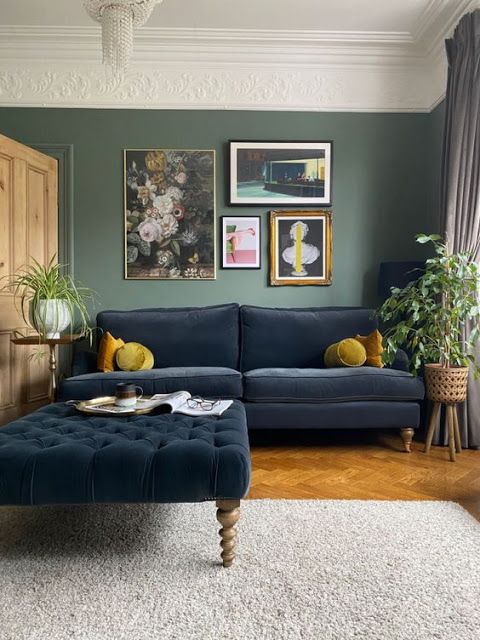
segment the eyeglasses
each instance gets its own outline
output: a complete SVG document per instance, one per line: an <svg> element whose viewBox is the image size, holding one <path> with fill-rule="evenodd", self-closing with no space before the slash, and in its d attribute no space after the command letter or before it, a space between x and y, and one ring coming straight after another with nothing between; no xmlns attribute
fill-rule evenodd
<svg viewBox="0 0 480 640"><path fill-rule="evenodd" d="M210 411L220 402L217 400L206 400L200 397L194 397L187 399L187 404L189 408L196 409L200 409L206 411Z"/></svg>

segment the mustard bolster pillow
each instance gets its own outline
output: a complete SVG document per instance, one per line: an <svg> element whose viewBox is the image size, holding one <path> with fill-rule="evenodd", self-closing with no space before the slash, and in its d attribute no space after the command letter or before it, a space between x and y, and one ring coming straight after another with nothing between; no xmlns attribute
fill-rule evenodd
<svg viewBox="0 0 480 640"><path fill-rule="evenodd" d="M324 357L325 366L329 368L340 367L359 367L363 365L367 356L365 348L361 343L353 338L347 338L329 346L326 350Z"/></svg>
<svg viewBox="0 0 480 640"><path fill-rule="evenodd" d="M152 352L147 348L139 343L132 342L127 343L119 349L116 354L116 363L120 370L127 371L134 371L152 369L154 364L154 358Z"/></svg>

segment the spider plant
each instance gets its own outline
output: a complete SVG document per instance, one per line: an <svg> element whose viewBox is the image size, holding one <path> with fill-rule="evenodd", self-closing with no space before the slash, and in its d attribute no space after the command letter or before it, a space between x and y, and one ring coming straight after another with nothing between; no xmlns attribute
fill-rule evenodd
<svg viewBox="0 0 480 640"><path fill-rule="evenodd" d="M32 326L38 331L40 338L58 337L61 331L69 327L71 333L75 332L83 336L91 336L91 329L89 325L89 316L87 304L94 299L95 292L91 289L77 285L70 275L62 274L63 265L59 264L54 255L46 266L33 259L29 265L15 274L4 277L8 282L3 286L3 290L12 290L15 297L19 304L21 314L26 325Z"/></svg>

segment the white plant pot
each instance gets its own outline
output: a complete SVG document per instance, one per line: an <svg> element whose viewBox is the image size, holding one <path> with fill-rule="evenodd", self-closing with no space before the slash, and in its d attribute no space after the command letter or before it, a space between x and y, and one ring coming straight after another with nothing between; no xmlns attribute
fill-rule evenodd
<svg viewBox="0 0 480 640"><path fill-rule="evenodd" d="M48 339L55 339L59 338L61 333L72 323L71 313L64 300L51 299L47 300L40 300L34 314L30 307L30 319L32 324L39 334L44 336Z"/></svg>

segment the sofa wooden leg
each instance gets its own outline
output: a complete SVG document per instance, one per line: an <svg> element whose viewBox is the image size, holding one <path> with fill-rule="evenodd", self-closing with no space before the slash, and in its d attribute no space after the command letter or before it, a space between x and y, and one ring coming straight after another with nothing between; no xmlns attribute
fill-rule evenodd
<svg viewBox="0 0 480 640"><path fill-rule="evenodd" d="M240 500L216 500L217 511L216 518L223 527L218 531L221 538L220 546L222 547L221 558L222 556L223 567L228 568L233 564L235 558L236 532L235 526L239 519L240 515Z"/></svg>
<svg viewBox="0 0 480 640"><path fill-rule="evenodd" d="M411 451L411 445L413 438L414 433L414 429L412 428L402 428L400 432L405 450L405 452L410 453Z"/></svg>

